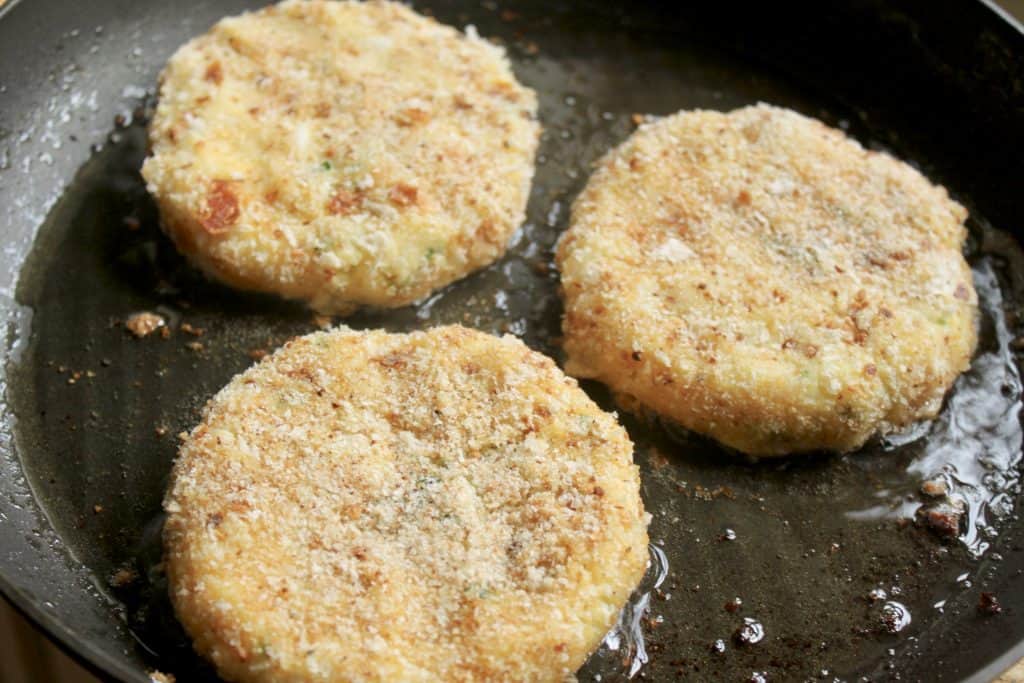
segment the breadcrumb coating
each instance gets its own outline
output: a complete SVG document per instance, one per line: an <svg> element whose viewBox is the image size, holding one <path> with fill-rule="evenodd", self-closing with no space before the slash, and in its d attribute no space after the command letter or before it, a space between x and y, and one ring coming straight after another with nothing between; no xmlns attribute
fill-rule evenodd
<svg viewBox="0 0 1024 683"><path fill-rule="evenodd" d="M524 216L539 136L536 94L518 83L502 50L469 32L465 35L394 2L289 1L223 20L173 54L162 75L157 109L149 130L152 151L141 171L158 203L163 227L181 251L211 277L242 289L273 293L305 301L322 313L349 314L362 305L390 307L408 304L500 257Z"/></svg>
<svg viewBox="0 0 1024 683"><path fill-rule="evenodd" d="M604 636L648 564L646 523L630 442L624 430L551 361L511 337L499 338L458 326L403 335L339 328L298 338L237 377L208 403L201 423L184 439L166 498L165 557L172 601L197 650L212 661L224 679L242 681L561 681L572 675Z"/></svg>
<svg viewBox="0 0 1024 683"><path fill-rule="evenodd" d="M761 104L728 113L701 111L683 112L643 125L629 140L605 156L572 209L571 224L557 251L566 311L563 323L568 373L607 382L628 409L647 409L755 457L816 450L850 451L872 436L936 415L951 384L968 367L976 342L977 299L964 255L966 210L910 166L883 153L868 151L838 131L789 110Z"/></svg>

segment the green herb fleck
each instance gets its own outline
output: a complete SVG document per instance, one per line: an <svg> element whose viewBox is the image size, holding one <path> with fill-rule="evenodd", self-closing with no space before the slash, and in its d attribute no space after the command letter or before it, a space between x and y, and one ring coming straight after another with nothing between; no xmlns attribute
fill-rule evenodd
<svg viewBox="0 0 1024 683"><path fill-rule="evenodd" d="M439 484L440 480L436 477L430 476L426 476L418 479L416 483L416 489L422 489L434 486Z"/></svg>
<svg viewBox="0 0 1024 683"><path fill-rule="evenodd" d="M478 598L485 599L490 595L489 587L485 584L479 584L475 582L472 583L464 589L464 593L468 595L476 595Z"/></svg>
<svg viewBox="0 0 1024 683"><path fill-rule="evenodd" d="M325 160L321 165L323 169L328 171L332 169L332 165L330 161L329 160Z"/></svg>

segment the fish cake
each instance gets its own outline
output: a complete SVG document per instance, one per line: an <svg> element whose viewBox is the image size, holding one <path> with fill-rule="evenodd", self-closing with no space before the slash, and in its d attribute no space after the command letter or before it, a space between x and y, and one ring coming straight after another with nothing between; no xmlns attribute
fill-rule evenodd
<svg viewBox="0 0 1024 683"><path fill-rule="evenodd" d="M907 164L883 153L866 150L840 132L792 111L761 104L726 113L703 111L682 112L641 126L626 142L605 156L573 207L570 226L557 251L565 304L564 331L568 373L608 383L626 408L653 412L740 451L757 456L775 456L811 450L851 451L872 437L936 415L951 384L968 367L976 342L977 299L964 255L966 210Z"/></svg>
<svg viewBox="0 0 1024 683"><path fill-rule="evenodd" d="M233 380L207 404L201 423L183 441L166 499L165 559L173 607L199 652L211 660L225 679L239 681L561 681L574 672L606 634L648 565L647 526L631 444L624 430L552 362L511 337L500 338L456 326L415 333L356 332L343 327L295 339Z"/></svg>
<svg viewBox="0 0 1024 683"><path fill-rule="evenodd" d="M502 50L468 31L466 35L393 2L290 1L225 19L175 52L162 74L157 108L149 129L151 152L141 171L159 207L162 226L180 251L209 276L235 287L302 300L323 314L349 314L360 306L393 307L408 304L500 257L524 216L539 136L536 94L518 83Z"/></svg>

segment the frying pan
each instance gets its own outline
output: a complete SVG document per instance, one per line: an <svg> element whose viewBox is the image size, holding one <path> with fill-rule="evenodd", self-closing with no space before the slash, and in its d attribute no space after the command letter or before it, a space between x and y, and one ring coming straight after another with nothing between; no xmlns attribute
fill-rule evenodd
<svg viewBox="0 0 1024 683"><path fill-rule="evenodd" d="M412 308L352 317L351 326L407 330L450 321L517 335L558 359L557 277L550 265L552 248L594 160L634 130L634 114L664 114L688 107L728 109L761 100L788 106L841 127L868 146L893 152L944 185L971 211L969 255L983 303L980 351L938 420L844 457L815 456L760 464L745 462L688 433L622 416L637 446L647 507L652 513L652 569L616 631L584 667L582 678L625 679L633 668L648 679L746 680L759 671L768 679L986 681L1024 654L1024 521L1020 520L1020 382L1016 354L1024 291L1024 258L1018 244L1024 207L1024 40L1021 28L986 2L921 0L769 3L543 2L496 3L426 0L417 7L459 27L469 23L507 46L521 80L539 91L545 133L526 223L505 259ZM0 12L0 304L6 332L0 429L0 589L8 600L94 670L111 679L143 682L152 668L177 674L180 680L216 680L194 655L169 609L160 567L159 505L179 433L196 422L201 404L259 353L319 324L301 306L234 292L205 281L183 262L156 229L157 214L138 177L156 75L174 48L221 17L245 9L243 0L94 0L88 3L8 2ZM134 339L122 327L129 313L154 310L168 318L171 336ZM920 481L939 475L966 504L962 518L918 492ZM734 637L748 618L765 634L756 644ZM1002 613L978 608L983 593L997 598ZM600 385L584 386L604 407L613 408ZM735 596L743 600L738 612L722 609Z"/></svg>

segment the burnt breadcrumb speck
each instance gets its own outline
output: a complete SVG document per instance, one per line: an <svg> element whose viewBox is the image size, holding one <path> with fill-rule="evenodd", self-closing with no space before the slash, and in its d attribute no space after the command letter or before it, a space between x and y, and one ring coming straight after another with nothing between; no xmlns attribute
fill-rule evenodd
<svg viewBox="0 0 1024 683"><path fill-rule="evenodd" d="M166 498L165 556L172 603L196 647L228 681L561 681L572 675L603 637L648 564L646 523L630 442L624 430L551 361L509 336L500 338L459 327L443 327L407 335L339 329L298 338L237 377L209 402L201 423L184 439Z"/></svg>
<svg viewBox="0 0 1024 683"><path fill-rule="evenodd" d="M731 112L691 111L644 124L629 140L605 156L572 209L571 224L557 251L566 308L563 324L569 374L602 380L618 393L625 408L648 409L751 455L770 456L813 450L852 451L872 436L936 415L953 380L967 368L976 342L977 298L963 253L966 210L908 165L882 153L868 151L838 131L791 111L761 104Z"/></svg>
<svg viewBox="0 0 1024 683"><path fill-rule="evenodd" d="M225 19L175 52L162 74L158 104L149 132L152 152L141 170L160 209L162 225L180 250L209 275L238 288L267 292L305 301L324 313L349 314L361 305L388 307L406 305L500 257L524 216L539 135L536 95L517 82L503 51L469 31L465 35L394 2L291 1Z"/></svg>

